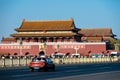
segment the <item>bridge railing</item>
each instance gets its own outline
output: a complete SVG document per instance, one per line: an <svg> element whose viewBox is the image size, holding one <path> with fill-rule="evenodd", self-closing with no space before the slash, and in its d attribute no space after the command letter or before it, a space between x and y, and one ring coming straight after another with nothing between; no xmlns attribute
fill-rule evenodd
<svg viewBox="0 0 120 80"><path fill-rule="evenodd" d="M116 62L120 59L117 57L101 57L99 58L51 58L54 63L57 64L73 64L80 63L78 64L83 63L99 63L112 62ZM7 67L22 66L28 66L28 65L32 59L33 58L29 58L25 57L23 58L17 57L19 58L14 58L10 57L9 60L7 57L7 59L4 57L3 56L0 60L0 67Z"/></svg>

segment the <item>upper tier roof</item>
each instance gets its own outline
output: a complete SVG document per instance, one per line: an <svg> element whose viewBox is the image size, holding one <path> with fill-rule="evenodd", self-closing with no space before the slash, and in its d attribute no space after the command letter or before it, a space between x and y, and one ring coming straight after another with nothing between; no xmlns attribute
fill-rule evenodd
<svg viewBox="0 0 120 80"><path fill-rule="evenodd" d="M24 19L20 27L15 29L17 31L34 31L38 30L36 31L47 30L71 30L75 28L74 21L73 19L67 20L45 20L41 21L43 20L35 21L28 21Z"/></svg>

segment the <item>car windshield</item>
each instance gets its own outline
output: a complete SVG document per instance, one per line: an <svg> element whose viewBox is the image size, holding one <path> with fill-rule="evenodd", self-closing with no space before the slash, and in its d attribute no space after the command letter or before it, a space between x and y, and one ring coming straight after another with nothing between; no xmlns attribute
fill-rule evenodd
<svg viewBox="0 0 120 80"><path fill-rule="evenodd" d="M50 58L46 58L47 63L48 62L52 62L52 61Z"/></svg>
<svg viewBox="0 0 120 80"><path fill-rule="evenodd" d="M33 58L32 61L33 62L45 61L45 58Z"/></svg>

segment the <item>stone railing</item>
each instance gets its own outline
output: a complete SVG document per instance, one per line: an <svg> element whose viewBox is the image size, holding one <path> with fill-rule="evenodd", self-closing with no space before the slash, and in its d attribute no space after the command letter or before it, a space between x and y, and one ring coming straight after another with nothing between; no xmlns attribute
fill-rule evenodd
<svg viewBox="0 0 120 80"><path fill-rule="evenodd" d="M7 57L7 59L3 57L0 59L0 67L7 67L20 66L27 66L32 59L33 58L26 58L28 57L20 58L21 57L14 58L10 57L9 60Z"/></svg>
<svg viewBox="0 0 120 80"><path fill-rule="evenodd" d="M116 62L120 59L117 57L101 57L99 58L54 58L51 60L55 62L53 63L60 64L68 64L81 63L98 63L111 62Z"/></svg>
<svg viewBox="0 0 120 80"><path fill-rule="evenodd" d="M78 63L76 64L80 63L78 64L83 63L99 63L112 62L116 62L120 59L117 57L102 57L100 58L52 58L52 61L56 64L75 64ZM28 58L24 57L25 58L18 58L20 57L13 59L15 58L9 57L11 58L7 59L3 57L0 59L0 67L7 67L22 66L28 66L29 62L33 59L32 58Z"/></svg>

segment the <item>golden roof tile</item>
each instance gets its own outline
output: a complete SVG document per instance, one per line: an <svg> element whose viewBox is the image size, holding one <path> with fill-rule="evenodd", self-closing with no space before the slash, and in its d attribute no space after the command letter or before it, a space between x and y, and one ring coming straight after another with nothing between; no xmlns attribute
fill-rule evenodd
<svg viewBox="0 0 120 80"><path fill-rule="evenodd" d="M31 21L23 20L22 25L18 28L16 28L16 31L27 31L40 30L71 30L75 28L74 22L73 19L69 19L71 20L47 20L41 21L43 20L35 21Z"/></svg>

